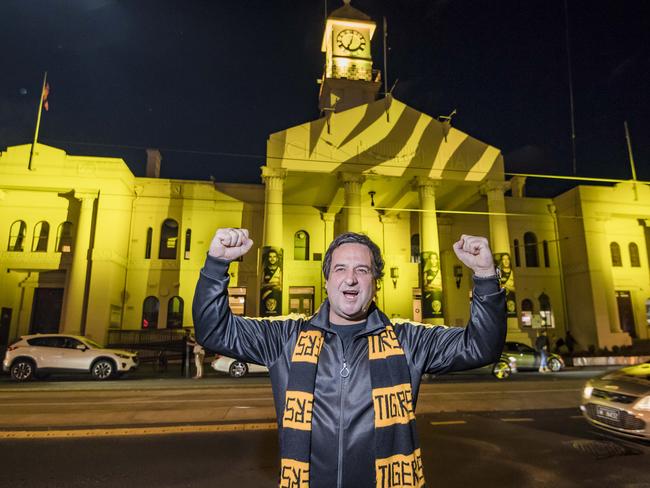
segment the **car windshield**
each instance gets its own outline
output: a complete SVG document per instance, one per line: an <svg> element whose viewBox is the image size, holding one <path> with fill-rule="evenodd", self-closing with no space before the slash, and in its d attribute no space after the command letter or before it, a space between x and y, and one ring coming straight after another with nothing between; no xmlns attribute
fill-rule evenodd
<svg viewBox="0 0 650 488"><path fill-rule="evenodd" d="M105 347L95 342L86 338L85 337L83 341L92 348L98 349L102 349Z"/></svg>

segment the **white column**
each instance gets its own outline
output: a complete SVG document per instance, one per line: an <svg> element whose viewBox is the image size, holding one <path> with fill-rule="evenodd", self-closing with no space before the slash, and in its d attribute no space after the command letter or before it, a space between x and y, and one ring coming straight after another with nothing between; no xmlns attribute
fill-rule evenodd
<svg viewBox="0 0 650 488"><path fill-rule="evenodd" d="M361 187L365 178L363 175L355 173L339 173L339 180L344 184L345 206L345 230L349 232L361 232L362 228L361 209Z"/></svg>
<svg viewBox="0 0 650 488"><path fill-rule="evenodd" d="M74 198L80 200L80 211L76 226L75 241L73 251L72 262L65 292L65 301L63 309L62 332L79 334L83 332L84 325L82 321L84 313L85 299L85 289L87 280L88 262L90 258L90 242L94 202L97 197L97 192L75 192Z"/></svg>

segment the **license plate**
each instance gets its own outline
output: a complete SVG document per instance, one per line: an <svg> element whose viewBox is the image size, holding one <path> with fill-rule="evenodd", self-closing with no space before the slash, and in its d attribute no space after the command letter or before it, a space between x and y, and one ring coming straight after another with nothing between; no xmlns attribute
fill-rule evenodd
<svg viewBox="0 0 650 488"><path fill-rule="evenodd" d="M611 408L600 406L596 406L596 415L602 418L618 421L619 419L619 410Z"/></svg>

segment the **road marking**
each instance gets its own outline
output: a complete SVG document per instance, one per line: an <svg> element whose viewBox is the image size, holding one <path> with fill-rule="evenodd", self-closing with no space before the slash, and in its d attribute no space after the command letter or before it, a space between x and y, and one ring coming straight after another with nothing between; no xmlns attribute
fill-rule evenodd
<svg viewBox="0 0 650 488"><path fill-rule="evenodd" d="M499 420L501 420L505 422L531 422L535 420L532 418L502 418Z"/></svg>
<svg viewBox="0 0 650 488"><path fill-rule="evenodd" d="M574 416L570 416L569 418L574 419L581 419L585 418L581 415L572 415Z"/></svg>
<svg viewBox="0 0 650 488"><path fill-rule="evenodd" d="M62 406L85 405L90 405L97 406L100 400L104 406L120 405L165 404L207 403L224 402L264 401L269 401L273 398L269 395L268 397L218 398L184 399L160 399L156 398L152 399L115 401L103 399L99 399L92 401L47 402L41 402L36 399L30 402L26 402L4 403L0 404L0 408L35 406Z"/></svg>
<svg viewBox="0 0 650 488"><path fill-rule="evenodd" d="M230 424L196 425L153 427L125 428L107 428L39 431L0 431L0 439L28 439L61 438L100 437L121 436L138 436L161 435L192 433L204 433L246 431L273 430L277 428L277 424L273 421L268 423Z"/></svg>
<svg viewBox="0 0 650 488"><path fill-rule="evenodd" d="M420 397L425 396L458 395L474 395L497 394L530 393L565 393L582 391L582 389L563 389L546 389L524 390L499 390L477 391L463 391L441 392L437 392L421 391L419 395Z"/></svg>
<svg viewBox="0 0 650 488"><path fill-rule="evenodd" d="M447 425L455 425L466 424L466 421L462 420L455 420L453 421L431 421L430 424L434 426Z"/></svg>

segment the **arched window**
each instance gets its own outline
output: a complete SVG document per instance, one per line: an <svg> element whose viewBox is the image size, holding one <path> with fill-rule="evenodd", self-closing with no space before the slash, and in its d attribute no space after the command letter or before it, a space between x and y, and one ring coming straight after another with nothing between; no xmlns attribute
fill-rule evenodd
<svg viewBox="0 0 650 488"><path fill-rule="evenodd" d="M178 223L172 219L167 219L162 223L161 232L159 254L159 259L176 259L177 255L178 227Z"/></svg>
<svg viewBox="0 0 650 488"><path fill-rule="evenodd" d="M515 265L516 267L520 267L521 263L520 257L519 240L515 238L514 243L514 251Z"/></svg>
<svg viewBox="0 0 650 488"><path fill-rule="evenodd" d="M309 260L309 235L305 230L300 230L294 234L294 260Z"/></svg>
<svg viewBox="0 0 650 488"><path fill-rule="evenodd" d="M420 234L416 233L411 236L410 244L411 250L410 262L414 263L420 263Z"/></svg>
<svg viewBox="0 0 650 488"><path fill-rule="evenodd" d="M184 255L184 259L188 260L189 258L190 260L191 239L191 235L192 233L191 229L187 229L185 234Z"/></svg>
<svg viewBox="0 0 650 488"><path fill-rule="evenodd" d="M616 242L611 242L610 245L610 252L611 256L612 266L617 267L621 267L622 265L622 261L620 247L618 243Z"/></svg>
<svg viewBox="0 0 650 488"><path fill-rule="evenodd" d="M550 262L549 253L548 242L547 240L543 240L543 248L544 266L548 268L549 266L550 268Z"/></svg>
<svg viewBox="0 0 650 488"><path fill-rule="evenodd" d="M525 257L526 265L528 267L539 267L537 240L536 235L532 232L526 232L524 235Z"/></svg>
<svg viewBox="0 0 650 488"><path fill-rule="evenodd" d="M521 315L522 325L528 327L532 326L533 306L533 301L527 298L522 300L521 305L521 311L522 309Z"/></svg>
<svg viewBox="0 0 650 488"><path fill-rule="evenodd" d="M57 231L56 244L56 252L68 253L72 251L72 223L68 221L61 223L58 227Z"/></svg>
<svg viewBox="0 0 650 488"><path fill-rule="evenodd" d="M540 314L542 321L542 326L547 327L554 327L553 318L551 306L550 299L544 292L538 298L540 309Z"/></svg>
<svg viewBox="0 0 650 488"><path fill-rule="evenodd" d="M9 240L7 250L15 252L22 252L24 249L24 242L26 235L26 223L21 220L17 220L11 225L10 229Z"/></svg>
<svg viewBox="0 0 650 488"><path fill-rule="evenodd" d="M158 298L154 296L149 296L144 300L142 318L141 329L156 329L158 325L159 306L160 306Z"/></svg>
<svg viewBox="0 0 650 488"><path fill-rule="evenodd" d="M640 260L638 247L635 242L631 242L628 247L629 247L630 260L632 268L633 267L641 267Z"/></svg>
<svg viewBox="0 0 650 488"><path fill-rule="evenodd" d="M40 221L35 225L33 234L32 249L31 247L32 252L47 252L47 249L49 237L49 223L45 221Z"/></svg>
<svg viewBox="0 0 650 488"><path fill-rule="evenodd" d="M167 318L167 328L174 328L172 329L182 328L184 303L182 298L178 296L175 296L170 299L168 303Z"/></svg>
<svg viewBox="0 0 650 488"><path fill-rule="evenodd" d="M147 230L146 240L145 251L145 259L151 259L152 239L153 230L150 226Z"/></svg>

